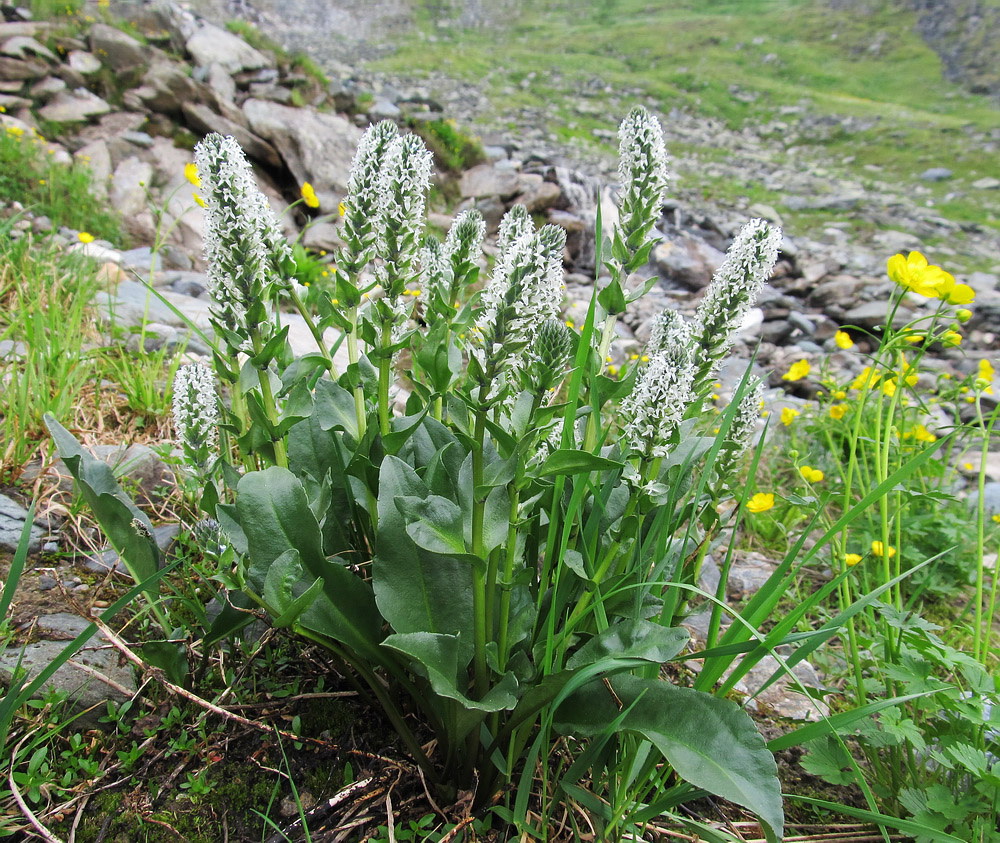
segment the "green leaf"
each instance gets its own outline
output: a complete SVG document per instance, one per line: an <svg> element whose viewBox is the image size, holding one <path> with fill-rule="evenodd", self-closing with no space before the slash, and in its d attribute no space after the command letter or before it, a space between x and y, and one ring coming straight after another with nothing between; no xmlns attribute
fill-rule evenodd
<svg viewBox="0 0 1000 843"><path fill-rule="evenodd" d="M247 473L237 485L236 509L248 543L249 566L248 579L260 591L273 563L289 550L297 552L308 581L322 579L325 601L314 601L315 612L305 611L301 623L314 631L343 643L361 653L377 653L377 643L381 639L380 622L370 585L335 561L327 560L323 552L320 528L309 506L302 484L289 470L279 467L272 467L265 470Z"/></svg>
<svg viewBox="0 0 1000 843"><path fill-rule="evenodd" d="M68 431L47 413L44 420L62 459L78 484L83 498L94 513L111 543L122 559L136 583L152 577L160 567L160 552L152 536L152 525L147 516L136 507L120 487L110 467L87 452Z"/></svg>
<svg viewBox="0 0 1000 843"><path fill-rule="evenodd" d="M399 496L394 499L396 507L406 521L406 532L418 546L433 553L461 555L466 553L462 512L459 506L449 499L434 494L426 497L412 496Z"/></svg>
<svg viewBox="0 0 1000 843"><path fill-rule="evenodd" d="M467 559L429 552L416 545L406 530L406 520L396 505L396 498L408 496L427 497L429 490L413 469L401 459L390 455L385 457L380 468L378 504L378 532L372 569L373 584L378 606L383 616L397 633L422 632L457 635L461 652L471 658L473 634L472 603L472 567Z"/></svg>
<svg viewBox="0 0 1000 843"><path fill-rule="evenodd" d="M556 711L557 728L565 732L586 737L599 735L620 715L622 708L629 709L622 723L622 729L637 733L649 740L663 755L680 777L697 787L741 805L756 813L767 825L769 840L781 839L784 819L776 764L749 715L733 702L690 689L677 687L665 682L630 676L619 676L607 680L614 692L613 696L602 681L590 682L570 696Z"/></svg>
<svg viewBox="0 0 1000 843"><path fill-rule="evenodd" d="M690 640L690 635L685 629L665 627L659 624L641 619L629 619L613 625L584 644L566 663L567 668L574 669L584 666L607 656L644 659L656 663L664 663L674 658Z"/></svg>
<svg viewBox="0 0 1000 843"><path fill-rule="evenodd" d="M602 457L583 450L567 449L557 449L550 454L536 473L538 477L565 475L574 475L593 471L616 470L624 468L623 463Z"/></svg>
<svg viewBox="0 0 1000 843"><path fill-rule="evenodd" d="M262 595L274 615L272 625L279 628L290 627L317 597L322 589L322 580L318 578L307 588L303 579L303 572L299 558L298 550L290 549L274 560L267 572Z"/></svg>
<svg viewBox="0 0 1000 843"><path fill-rule="evenodd" d="M839 741L828 736L809 743L806 747L807 751L800 760L801 766L808 772L834 785L848 785L855 781L855 775L851 757Z"/></svg>

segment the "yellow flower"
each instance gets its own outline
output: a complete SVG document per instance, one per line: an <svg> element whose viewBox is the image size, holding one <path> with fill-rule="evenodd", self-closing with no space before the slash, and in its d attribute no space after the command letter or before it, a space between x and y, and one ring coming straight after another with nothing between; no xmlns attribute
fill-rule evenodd
<svg viewBox="0 0 1000 843"><path fill-rule="evenodd" d="M969 462L965 462L962 464L962 468L967 471L974 471L975 468L973 463Z"/></svg>
<svg viewBox="0 0 1000 843"><path fill-rule="evenodd" d="M84 231L78 232L78 237L79 241L85 244L89 244L95 240L94 236L88 232Z"/></svg>
<svg viewBox="0 0 1000 843"><path fill-rule="evenodd" d="M878 557L893 558L896 554L896 549L891 546L886 546L880 541L873 541L871 546L873 554Z"/></svg>
<svg viewBox="0 0 1000 843"><path fill-rule="evenodd" d="M887 264L889 278L903 288L924 296L933 298L939 296L941 287L955 284L953 277L938 266L929 265L925 257L919 252L914 251L905 256L898 254L890 257Z"/></svg>
<svg viewBox="0 0 1000 843"><path fill-rule="evenodd" d="M843 404L834 404L836 405L831 405L828 412L831 418L838 420L842 419L847 414L847 405Z"/></svg>
<svg viewBox="0 0 1000 843"><path fill-rule="evenodd" d="M206 203L199 194L192 192L192 197L196 204L203 208L206 208Z"/></svg>
<svg viewBox="0 0 1000 843"><path fill-rule="evenodd" d="M782 424L786 426L790 426L794 420L801 412L789 407L782 408L780 419Z"/></svg>
<svg viewBox="0 0 1000 843"><path fill-rule="evenodd" d="M338 205L338 214L342 217L346 215L347 211L347 205L342 200Z"/></svg>
<svg viewBox="0 0 1000 843"><path fill-rule="evenodd" d="M798 469L801 475L808 483L817 483L822 481L825 476L823 471L803 465Z"/></svg>
<svg viewBox="0 0 1000 843"><path fill-rule="evenodd" d="M910 334L904 337L905 341L912 344L916 344L924 342L926 336L917 334Z"/></svg>
<svg viewBox="0 0 1000 843"><path fill-rule="evenodd" d="M946 331L941 338L941 342L944 347L956 347L960 345L963 339L962 335L955 331Z"/></svg>
<svg viewBox="0 0 1000 843"><path fill-rule="evenodd" d="M774 493L757 493L747 502L746 507L748 511L755 514L764 512L774 507Z"/></svg>
<svg viewBox="0 0 1000 843"><path fill-rule="evenodd" d="M839 390L833 393L833 397L837 400L842 400L846 398L846 392L842 390Z"/></svg>
<svg viewBox="0 0 1000 843"><path fill-rule="evenodd" d="M991 363L988 359L981 359L978 364L978 379L986 380L991 382L995 375L995 370Z"/></svg>
<svg viewBox="0 0 1000 843"><path fill-rule="evenodd" d="M304 182L301 187L301 196L307 206L311 208L318 208L320 203L310 182Z"/></svg>
<svg viewBox="0 0 1000 843"><path fill-rule="evenodd" d="M847 553L844 558L845 563L848 567L852 567L858 564L862 560L862 556L860 554L852 553Z"/></svg>
<svg viewBox="0 0 1000 843"><path fill-rule="evenodd" d="M929 431L924 425L917 425L913 432L913 435L917 441L931 443L937 441L937 436Z"/></svg>
<svg viewBox="0 0 1000 843"><path fill-rule="evenodd" d="M201 184L197 166L194 162L190 162L184 166L184 174L186 179L195 187L201 187Z"/></svg>
<svg viewBox="0 0 1000 843"><path fill-rule="evenodd" d="M14 137L20 137L24 134L24 130L17 126L10 126L6 127L6 133Z"/></svg>
<svg viewBox="0 0 1000 843"><path fill-rule="evenodd" d="M955 312L955 316L958 321L962 323L968 322L972 317L972 311L964 308L960 308Z"/></svg>
<svg viewBox="0 0 1000 843"><path fill-rule="evenodd" d="M870 367L865 367L859 375L855 378L850 387L855 390L866 388L874 388L878 383L881 376Z"/></svg>
<svg viewBox="0 0 1000 843"><path fill-rule="evenodd" d="M896 384L894 380L885 380L882 385L882 390L885 395L891 397L895 394L896 390Z"/></svg>
<svg viewBox="0 0 1000 843"><path fill-rule="evenodd" d="M938 294L940 298L948 303L956 305L965 305L971 303L975 297L975 290L967 285L955 282L954 277L947 273L943 273L944 277L938 286Z"/></svg>
<svg viewBox="0 0 1000 843"><path fill-rule="evenodd" d="M991 517L993 521L999 524L1000 524L1000 513L996 514L995 514Z"/></svg>
<svg viewBox="0 0 1000 843"><path fill-rule="evenodd" d="M833 337L836 344L840 349L847 350L853 347L854 343L851 337L846 331L838 330Z"/></svg>
<svg viewBox="0 0 1000 843"><path fill-rule="evenodd" d="M807 360L803 359L792 364L788 371L782 377L783 380L790 381L798 381L808 376L811 370L811 366Z"/></svg>

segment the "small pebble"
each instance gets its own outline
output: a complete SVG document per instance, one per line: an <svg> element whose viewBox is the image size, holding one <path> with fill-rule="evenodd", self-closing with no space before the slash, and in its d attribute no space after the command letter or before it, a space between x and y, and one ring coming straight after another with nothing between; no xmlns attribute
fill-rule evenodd
<svg viewBox="0 0 1000 843"><path fill-rule="evenodd" d="M42 551L46 553L55 553L59 551L60 545L58 541L48 541L42 546Z"/></svg>
<svg viewBox="0 0 1000 843"><path fill-rule="evenodd" d="M37 584L38 591L47 591L53 589L58 584L55 578L47 574L43 574L38 577Z"/></svg>
<svg viewBox="0 0 1000 843"><path fill-rule="evenodd" d="M73 588L73 592L81 594L88 593L91 589L90 585L85 583L81 583Z"/></svg>

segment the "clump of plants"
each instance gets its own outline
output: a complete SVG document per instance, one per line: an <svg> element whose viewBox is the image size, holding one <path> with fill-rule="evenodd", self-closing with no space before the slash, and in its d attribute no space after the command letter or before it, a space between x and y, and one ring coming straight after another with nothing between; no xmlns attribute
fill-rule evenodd
<svg viewBox="0 0 1000 843"><path fill-rule="evenodd" d="M620 839L702 792L715 793L757 814L769 839L781 838L784 814L774 760L749 716L730 700L661 679L662 666L681 655L690 637L680 626L704 556L736 511L721 504L745 493L734 472L760 414L761 384L748 377L722 416L707 414L716 370L776 257L780 232L758 219L741 230L693 322L670 310L659 317L643 362L620 379L607 375L606 362L617 316L651 287L631 288L626 279L647 261L668 180L662 134L656 119L636 108L621 125L620 222L598 242L610 281L594 294L585 324L573 330L560 320L564 232L553 225L536 228L524 207L514 207L501 222L496 265L480 291L477 283L485 223L474 210L459 215L443 243L422 237L432 157L420 139L384 121L365 132L352 168L334 284L310 293L307 309L285 269L291 253L236 141L213 134L198 145L196 157L206 210L213 321L219 341L212 367L182 367L176 388L176 422L203 522L198 530L230 602L263 608L275 623L328 650L383 711L440 799L469 793L479 811L491 807L512 827L545 838L558 805L569 804L607 839ZM63 428L49 420L55 440L103 526L140 583L160 565L147 518L111 485ZM309 319L319 351L293 360L277 304L288 299ZM343 333L350 363L339 372L322 339L329 326ZM209 639L235 632L250 616L234 608L215 621ZM177 631L154 609L168 638Z"/></svg>

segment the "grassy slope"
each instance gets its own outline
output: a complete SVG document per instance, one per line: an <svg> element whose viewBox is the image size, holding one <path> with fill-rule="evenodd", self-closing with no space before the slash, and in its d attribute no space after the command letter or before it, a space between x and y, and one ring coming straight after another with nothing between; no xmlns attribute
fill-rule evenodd
<svg viewBox="0 0 1000 843"><path fill-rule="evenodd" d="M505 31L436 31L436 41L414 40L379 65L393 71L437 70L484 84L498 113L547 103L550 132L593 140L592 128L612 129L631 103L653 101L664 115L676 106L725 121L734 128L781 118L782 107L806 105L810 113L848 115L879 121L869 131L814 140L825 163L844 164L844 175L872 175L863 165L879 166L882 182L907 184L929 166L947 166L956 173L953 181L927 186L941 213L956 220L982 223L998 228L997 197L971 190L964 196L944 198L979 177L996 174L996 155L969 141L968 135L995 128L999 114L986 98L970 95L942 78L940 59L914 32L915 14L887 8L870 15L832 11L816 0L541 0L525 5ZM584 116L573 110L580 93L595 76L614 90L590 100L606 107ZM732 98L731 85L758 95L752 104ZM755 197L780 204L780 196Z"/></svg>

